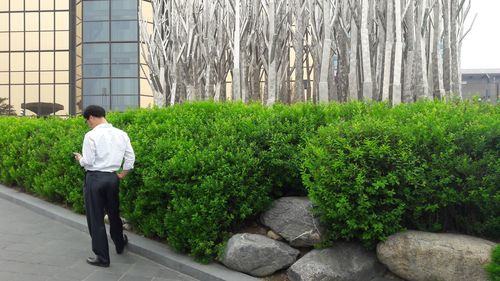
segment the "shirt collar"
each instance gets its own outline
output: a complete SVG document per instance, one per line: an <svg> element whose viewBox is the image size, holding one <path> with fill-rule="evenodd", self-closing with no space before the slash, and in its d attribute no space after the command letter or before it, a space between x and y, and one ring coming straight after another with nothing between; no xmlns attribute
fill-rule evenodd
<svg viewBox="0 0 500 281"><path fill-rule="evenodd" d="M113 127L112 124L108 123L102 123L104 124L100 124L93 128L96 129L105 128L109 128Z"/></svg>

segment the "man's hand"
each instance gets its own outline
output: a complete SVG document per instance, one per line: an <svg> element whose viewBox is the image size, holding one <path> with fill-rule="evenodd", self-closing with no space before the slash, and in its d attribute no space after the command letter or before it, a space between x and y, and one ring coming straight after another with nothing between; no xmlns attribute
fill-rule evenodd
<svg viewBox="0 0 500 281"><path fill-rule="evenodd" d="M118 178L121 180L129 173L129 170L124 170L119 173L117 173Z"/></svg>
<svg viewBox="0 0 500 281"><path fill-rule="evenodd" d="M79 162L82 157L82 155L80 153L74 152L73 153L75 160Z"/></svg>

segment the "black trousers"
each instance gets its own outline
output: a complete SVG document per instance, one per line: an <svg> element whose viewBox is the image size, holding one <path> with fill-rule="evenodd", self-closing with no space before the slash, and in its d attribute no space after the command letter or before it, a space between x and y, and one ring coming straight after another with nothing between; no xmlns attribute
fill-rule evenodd
<svg viewBox="0 0 500 281"><path fill-rule="evenodd" d="M92 242L92 249L97 257L106 262L110 262L108 243L104 219L105 213L108 214L110 229L110 235L117 249L118 248L123 248L124 243L122 222L119 213L119 179L116 173L106 172L88 171L85 177L84 194L87 223Z"/></svg>

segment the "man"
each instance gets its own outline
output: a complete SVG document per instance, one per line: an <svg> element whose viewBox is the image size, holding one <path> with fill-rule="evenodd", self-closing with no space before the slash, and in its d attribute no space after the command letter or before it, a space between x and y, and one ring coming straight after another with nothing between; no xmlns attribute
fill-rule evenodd
<svg viewBox="0 0 500 281"><path fill-rule="evenodd" d="M87 221L92 243L92 247L95 257L89 257L86 262L94 266L109 267L110 262L108 244L104 219L105 213L109 214L110 234L118 254L122 253L128 242L127 236L123 234L123 227L119 212L119 183L129 172L134 167L135 155L128 136L125 132L114 127L108 123L105 117L106 113L103 107L91 105L84 110L83 116L87 124L92 130L86 133L83 144L82 154L74 153L75 158L86 171L84 190L84 197ZM123 170L117 174L122 165L123 160Z"/></svg>

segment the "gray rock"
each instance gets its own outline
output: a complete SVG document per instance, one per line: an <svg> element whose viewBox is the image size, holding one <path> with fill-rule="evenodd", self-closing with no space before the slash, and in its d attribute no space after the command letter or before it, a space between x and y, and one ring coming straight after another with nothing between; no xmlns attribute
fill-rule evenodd
<svg viewBox="0 0 500 281"><path fill-rule="evenodd" d="M288 241L291 246L302 247L312 246L317 243L321 242L321 229L319 221L313 217L312 210L313 205L307 197L283 197L273 202L271 208L261 215L261 222Z"/></svg>
<svg viewBox="0 0 500 281"><path fill-rule="evenodd" d="M492 249L496 244L490 241L464 235L452 234L440 234L415 231L405 231L391 236L384 242L377 244L377 253L379 260L383 263L394 273L401 277L410 281L488 281L483 266L490 262Z"/></svg>
<svg viewBox="0 0 500 281"><path fill-rule="evenodd" d="M375 253L370 252L365 249L359 244L342 242L336 244L331 248L319 250L317 249L313 250L300 259L289 268L287 272L288 278L292 281L314 281L318 280L325 281L369 281L378 276L382 276L386 270L384 266L377 261Z"/></svg>
<svg viewBox="0 0 500 281"><path fill-rule="evenodd" d="M260 277L270 275L276 271L287 267L296 261L299 251L282 242L276 241L265 236L261 235L244 233L235 235L228 241L222 261L224 265L232 269L252 275Z"/></svg>

